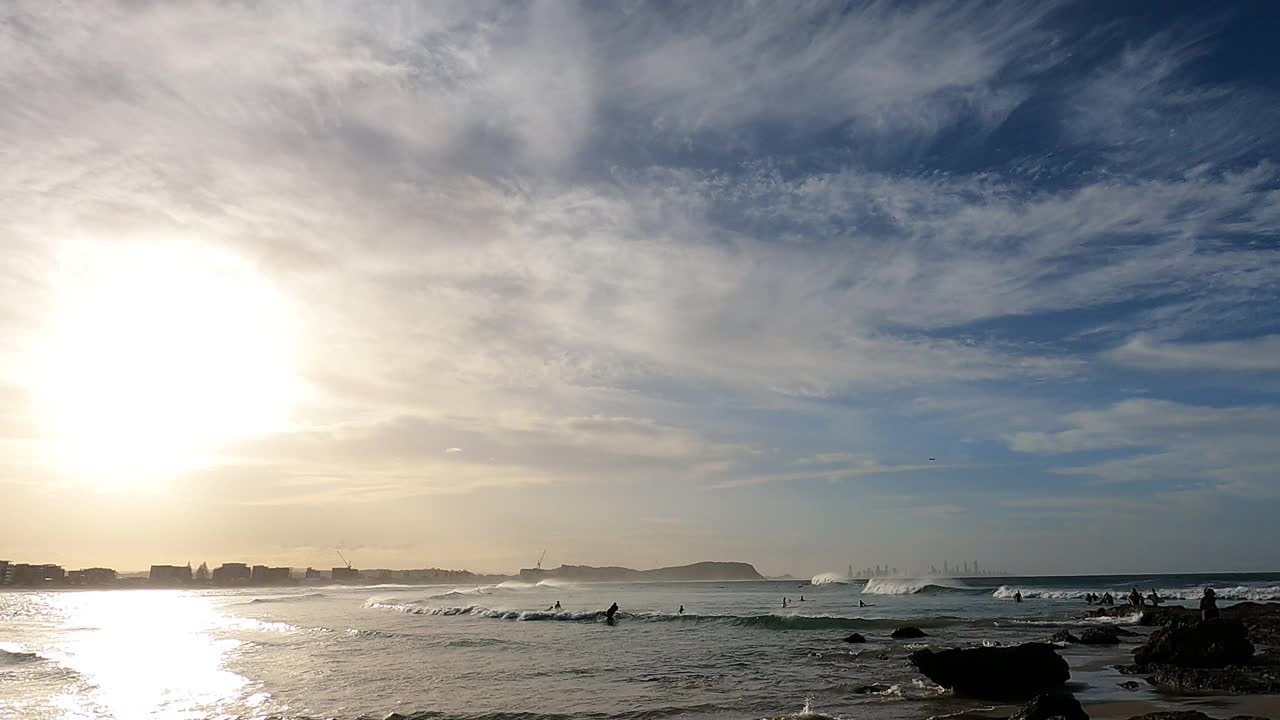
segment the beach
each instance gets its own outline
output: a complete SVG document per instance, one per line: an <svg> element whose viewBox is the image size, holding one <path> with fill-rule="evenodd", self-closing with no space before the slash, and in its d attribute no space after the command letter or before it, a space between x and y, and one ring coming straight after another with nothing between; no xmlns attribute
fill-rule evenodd
<svg viewBox="0 0 1280 720"><path fill-rule="evenodd" d="M831 717L907 720L957 715L1007 718L1019 704L963 698L930 682L909 662L909 654L926 648L1005 647L1046 639L1059 631L1118 626L1133 633L1116 646L1063 645L1057 650L1070 666L1069 688L1094 718L1126 718L1160 710L1200 710L1213 717L1278 716L1275 696L1170 695L1155 688L1117 670L1156 628L1140 625L1138 614L1114 611L1114 617L1086 617L1085 593L1156 587L1173 603L1188 605L1206 584L1218 588L1223 605L1280 598L1280 574L1242 575L887 579L696 583L505 583L483 586L306 586L271 588L0 593L0 719L61 720L65 718L381 718L390 713L437 718L552 720L585 717L602 719ZM621 607L615 626L606 625L599 613L614 601ZM892 639L894 629L919 627L924 637ZM843 642L852 632L864 636L865 644Z"/></svg>

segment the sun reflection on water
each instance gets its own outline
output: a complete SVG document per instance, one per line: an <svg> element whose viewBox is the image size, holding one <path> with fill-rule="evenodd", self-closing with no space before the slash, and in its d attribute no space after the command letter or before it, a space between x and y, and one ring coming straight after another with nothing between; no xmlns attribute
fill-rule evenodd
<svg viewBox="0 0 1280 720"><path fill-rule="evenodd" d="M226 656L242 642L226 635L228 631L239 629L240 619L222 614L209 598L181 591L145 590L54 594L50 600L63 617L66 630L60 644L60 663L80 673L93 688L88 697L59 698L67 717L109 716L123 720L137 718L205 718L218 716L221 709L243 697L250 681L225 668Z"/></svg>

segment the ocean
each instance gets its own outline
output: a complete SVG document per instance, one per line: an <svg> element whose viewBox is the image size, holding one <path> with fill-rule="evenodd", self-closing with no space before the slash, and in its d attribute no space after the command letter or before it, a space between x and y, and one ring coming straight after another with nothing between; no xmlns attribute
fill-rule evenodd
<svg viewBox="0 0 1280 720"><path fill-rule="evenodd" d="M1176 575L844 580L828 574L806 581L623 584L509 583L485 586L349 586L188 590L22 591L0 593L0 718L10 720L98 719L381 718L392 712L474 720L625 720L819 717L884 719L935 718L985 705L951 696L913 671L905 655L921 647L1009 644L1046 638L1060 627L1085 625L1083 593L1109 591L1118 598L1134 586L1192 606L1205 586L1215 587L1223 606L1235 601L1280 599L1280 574ZM1125 678L1108 666L1122 662L1131 645L1118 650L1072 646L1061 651L1072 667L1072 687L1083 703L1142 700L1177 708L1182 701L1118 686ZM929 637L910 641L889 640L889 632L903 624L921 627ZM606 625L598 613L614 601L621 607L616 625ZM867 636L864 646L841 642L852 631Z"/></svg>

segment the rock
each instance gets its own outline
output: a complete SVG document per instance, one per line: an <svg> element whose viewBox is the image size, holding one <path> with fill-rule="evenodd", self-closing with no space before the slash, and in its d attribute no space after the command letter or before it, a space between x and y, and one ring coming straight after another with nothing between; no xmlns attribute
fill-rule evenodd
<svg viewBox="0 0 1280 720"><path fill-rule="evenodd" d="M1071 631L1066 628L1055 633L1049 638L1050 642L1059 643L1068 643L1072 644L1080 642L1079 638L1072 634Z"/></svg>
<svg viewBox="0 0 1280 720"><path fill-rule="evenodd" d="M408 720L410 719L406 716L399 713L393 712L387 715L383 720Z"/></svg>
<svg viewBox="0 0 1280 720"><path fill-rule="evenodd" d="M1067 661L1056 654L1054 645L1043 643L1028 643L1019 646L953 649L936 652L930 649L913 652L908 657L918 670L933 682L958 694L974 697L998 699L1031 697L1042 691L1058 689L1070 679Z"/></svg>
<svg viewBox="0 0 1280 720"><path fill-rule="evenodd" d="M1162 690L1181 693L1254 694L1280 693L1280 673L1273 667L1181 668L1170 666L1156 666L1149 678L1149 682Z"/></svg>
<svg viewBox="0 0 1280 720"><path fill-rule="evenodd" d="M1198 711L1182 711L1172 712L1166 711L1162 712L1151 713L1133 717L1129 720L1217 720L1210 716ZM1253 716L1234 716L1229 720L1266 720Z"/></svg>
<svg viewBox="0 0 1280 720"><path fill-rule="evenodd" d="M866 641L865 637L858 633L851 633L849 636L843 639L843 642L850 643L865 643Z"/></svg>
<svg viewBox="0 0 1280 720"><path fill-rule="evenodd" d="M1141 687L1140 683L1133 681L1125 681L1127 682L1118 683L1118 686L1132 691L1137 690Z"/></svg>
<svg viewBox="0 0 1280 720"><path fill-rule="evenodd" d="M1079 644L1094 645L1112 645L1117 644L1121 641L1115 627L1097 627L1095 628L1089 628L1083 631L1079 639Z"/></svg>
<svg viewBox="0 0 1280 720"><path fill-rule="evenodd" d="M1164 665L1189 668L1220 668L1228 665L1245 663L1253 656L1254 648L1247 638L1248 631L1239 620L1216 619L1207 621L1185 624L1168 625L1156 631L1143 646L1134 651L1135 663L1141 667Z"/></svg>
<svg viewBox="0 0 1280 720"><path fill-rule="evenodd" d="M918 628L909 626L896 629L891 634L891 638L896 639L910 639L926 637L926 633L922 630Z"/></svg>
<svg viewBox="0 0 1280 720"><path fill-rule="evenodd" d="M881 683L873 683L873 684L861 686L854 689L854 694L876 694L885 692L891 689L892 686Z"/></svg>
<svg viewBox="0 0 1280 720"><path fill-rule="evenodd" d="M1118 636L1123 637L1136 637L1140 634L1122 627L1114 627L1112 628Z"/></svg>
<svg viewBox="0 0 1280 720"><path fill-rule="evenodd" d="M1149 712L1145 715L1140 715L1132 717L1128 720L1216 720L1215 717L1211 717L1198 710L1185 710L1177 712ZM1234 715L1230 720L1266 720L1262 717L1255 717L1252 715Z"/></svg>
<svg viewBox="0 0 1280 720"><path fill-rule="evenodd" d="M1088 715L1071 693L1064 690L1039 694L1015 713L1009 720L1090 720Z"/></svg>

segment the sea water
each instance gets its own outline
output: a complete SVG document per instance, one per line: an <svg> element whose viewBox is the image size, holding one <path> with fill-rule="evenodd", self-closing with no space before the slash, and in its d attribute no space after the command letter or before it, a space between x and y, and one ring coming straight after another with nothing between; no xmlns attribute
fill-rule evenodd
<svg viewBox="0 0 1280 720"><path fill-rule="evenodd" d="M349 586L189 590L23 591L0 593L0 719L114 718L118 720L293 717L330 718L382 717L388 713L433 713L429 717L501 720L832 717L885 719L938 717L984 705L952 696L914 672L905 656L918 648L1010 644L1046 638L1060 627L1131 619L1083 620L1085 592L1110 592L1119 599L1133 586L1193 605L1205 586L1217 587L1221 602L1280 599L1280 574L848 580L829 574L805 581L625 584L519 583L479 586ZM1163 700L1147 690L1120 689L1122 678L1112 667L1130 649L1071 647L1062 650L1072 667L1073 688L1082 701ZM921 627L929 636L911 641L891 640L888 633L904 624ZM614 625L605 624L601 611L615 601L621 608ZM866 636L866 645L841 642L852 631Z"/></svg>

